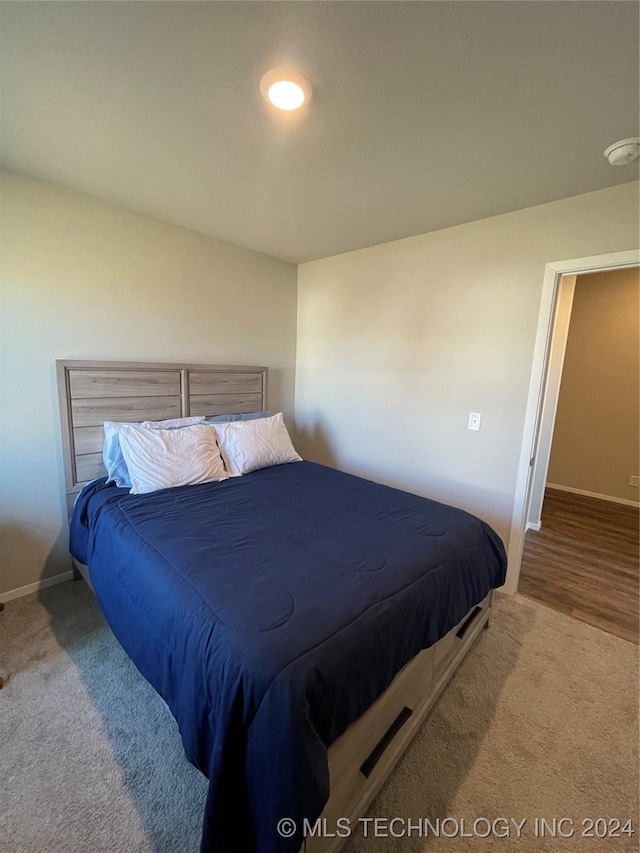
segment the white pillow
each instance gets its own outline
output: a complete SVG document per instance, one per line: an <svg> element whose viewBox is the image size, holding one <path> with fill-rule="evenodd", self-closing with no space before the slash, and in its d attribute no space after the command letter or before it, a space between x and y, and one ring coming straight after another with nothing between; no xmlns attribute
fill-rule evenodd
<svg viewBox="0 0 640 853"><path fill-rule="evenodd" d="M120 449L119 440L119 432L124 424L120 422L108 422L104 423L103 461L107 472L107 483L115 482L118 487L130 488L131 484L124 458ZM204 422L205 416L195 416L193 417L177 418L158 421L146 421L136 425L156 429L176 429Z"/></svg>
<svg viewBox="0 0 640 853"><path fill-rule="evenodd" d="M205 420L205 416L191 416L189 417L185 417L161 420L159 421L146 421L134 425L152 429L176 429L199 424Z"/></svg>
<svg viewBox="0 0 640 853"><path fill-rule="evenodd" d="M258 469L290 462L302 461L292 444L284 422L282 412L272 417L255 420L213 424L227 472L231 476L238 476Z"/></svg>
<svg viewBox="0 0 640 853"><path fill-rule="evenodd" d="M174 429L151 429L136 425L124 424L119 433L120 444L131 482L131 494L143 494L171 487L204 483L222 480L227 478L213 428L205 425L197 425Z"/></svg>

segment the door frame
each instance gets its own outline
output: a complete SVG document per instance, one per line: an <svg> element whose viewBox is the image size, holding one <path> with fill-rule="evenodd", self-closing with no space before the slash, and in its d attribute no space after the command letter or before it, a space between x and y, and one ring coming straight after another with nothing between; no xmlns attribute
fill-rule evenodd
<svg viewBox="0 0 640 853"><path fill-rule="evenodd" d="M516 593L518 584L535 467L542 465L548 467L551 444L549 440L546 458L537 458L542 428L543 411L547 418L555 416L555 408L552 404L550 393L554 389L549 380L549 368L558 310L558 299L562 277L634 267L640 265L640 250L632 250L549 263L545 269L536 337L514 501L508 550L510 572L502 591L509 593ZM558 329L556 344L561 345L561 335Z"/></svg>
<svg viewBox="0 0 640 853"><path fill-rule="evenodd" d="M541 526L541 516L550 459L553 436L571 317L577 276L564 274L559 278L555 307L553 327L550 340L545 389L542 400L536 451L533 464L531 468L525 532L529 529L539 530Z"/></svg>

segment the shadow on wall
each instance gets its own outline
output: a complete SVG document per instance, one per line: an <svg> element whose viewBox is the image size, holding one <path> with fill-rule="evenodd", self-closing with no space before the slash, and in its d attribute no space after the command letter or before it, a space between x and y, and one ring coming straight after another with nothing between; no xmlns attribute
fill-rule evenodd
<svg viewBox="0 0 640 853"><path fill-rule="evenodd" d="M266 401L265 408L275 413L282 410L282 382L281 371L269 368Z"/></svg>
<svg viewBox="0 0 640 853"><path fill-rule="evenodd" d="M44 562L40 577L43 580L72 570L72 563L71 556L69 552L69 527L66 523L61 525L56 536L53 544Z"/></svg>
<svg viewBox="0 0 640 853"><path fill-rule="evenodd" d="M36 579L29 573L32 580L45 580L71 571L72 565L68 547L68 527L62 524L55 535L50 534L46 536L34 529L17 523L2 523L0 527L0 600L3 594L23 585L13 575L20 576L17 570L21 567L28 568L40 564L41 568ZM15 568L10 576L7 570L10 566Z"/></svg>
<svg viewBox="0 0 640 853"><path fill-rule="evenodd" d="M304 459L334 468L338 468L338 460L333 450L322 423L319 419L313 425L305 426L294 425L292 437L295 448Z"/></svg>

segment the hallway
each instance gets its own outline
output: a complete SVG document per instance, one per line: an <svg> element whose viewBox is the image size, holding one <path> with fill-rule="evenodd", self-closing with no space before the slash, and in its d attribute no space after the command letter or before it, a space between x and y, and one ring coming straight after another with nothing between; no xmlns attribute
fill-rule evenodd
<svg viewBox="0 0 640 853"><path fill-rule="evenodd" d="M551 489L546 489L541 530L526 533L519 587L519 592L548 606L638 645L639 617L639 512L638 508Z"/></svg>

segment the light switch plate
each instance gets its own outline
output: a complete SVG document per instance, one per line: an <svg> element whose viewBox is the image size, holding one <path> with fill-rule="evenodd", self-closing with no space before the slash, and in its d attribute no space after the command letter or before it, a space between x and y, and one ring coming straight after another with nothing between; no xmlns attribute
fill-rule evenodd
<svg viewBox="0 0 640 853"><path fill-rule="evenodd" d="M468 429L478 431L480 430L482 413L470 413L468 425Z"/></svg>

